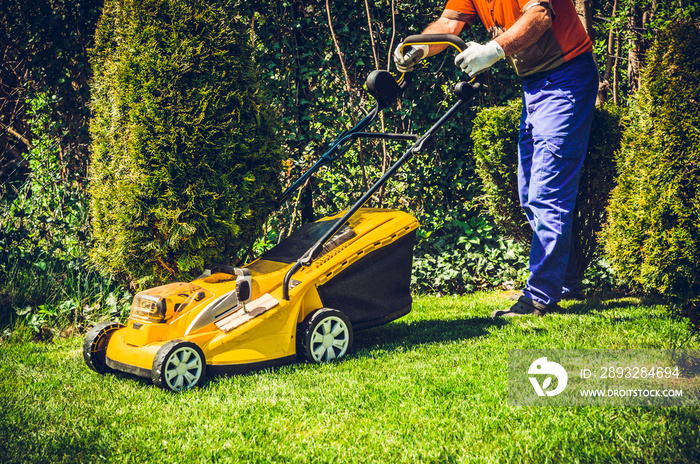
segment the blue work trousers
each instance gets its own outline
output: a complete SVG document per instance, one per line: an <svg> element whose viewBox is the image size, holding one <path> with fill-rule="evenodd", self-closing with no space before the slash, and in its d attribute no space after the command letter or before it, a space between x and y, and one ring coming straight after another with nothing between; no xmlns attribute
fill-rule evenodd
<svg viewBox="0 0 700 464"><path fill-rule="evenodd" d="M591 53L585 53L553 70L524 78L523 109L520 128L518 182L520 201L533 231L529 262L529 277L523 294L546 306L560 301L563 291L579 292L575 254L572 243L572 223L581 172L585 157L598 87L598 71Z"/></svg>

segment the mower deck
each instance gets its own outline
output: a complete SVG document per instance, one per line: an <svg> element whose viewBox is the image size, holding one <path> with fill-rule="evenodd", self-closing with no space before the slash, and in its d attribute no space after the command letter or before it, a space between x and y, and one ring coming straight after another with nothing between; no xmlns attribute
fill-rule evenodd
<svg viewBox="0 0 700 464"><path fill-rule="evenodd" d="M290 289L290 301L282 298L282 284L284 276L301 252L314 243L341 215L329 217L302 227L281 243L244 268L250 274L251 300L232 308L222 306L220 314L214 315L211 323L196 330L188 331L204 311L221 301L236 287L235 269L227 266L215 266L209 275L204 275L189 284L180 284L182 289L198 289L201 300L188 311L174 312L170 318L162 323L153 323L132 315L125 326L112 332L105 353L105 362L108 368L144 377L152 377L157 356L163 347L172 340L191 342L201 348L208 373L239 372L291 362L297 359L297 326L313 312L321 308L333 308L345 314L355 330L387 323L409 312L411 307L410 282L413 241L418 224L411 215L398 211L364 208L325 246L320 257L296 274ZM167 305L176 307L175 296L167 298ZM191 299L179 305L193 305Z"/></svg>

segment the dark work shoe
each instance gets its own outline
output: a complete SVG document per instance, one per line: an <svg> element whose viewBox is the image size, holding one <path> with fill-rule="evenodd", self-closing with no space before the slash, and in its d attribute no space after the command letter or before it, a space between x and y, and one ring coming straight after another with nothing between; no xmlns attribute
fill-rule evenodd
<svg viewBox="0 0 700 464"><path fill-rule="evenodd" d="M549 312L558 310L559 308L558 304L545 305L523 295L517 301L509 310L496 310L491 313L491 318L503 317L520 316L532 315L543 316Z"/></svg>

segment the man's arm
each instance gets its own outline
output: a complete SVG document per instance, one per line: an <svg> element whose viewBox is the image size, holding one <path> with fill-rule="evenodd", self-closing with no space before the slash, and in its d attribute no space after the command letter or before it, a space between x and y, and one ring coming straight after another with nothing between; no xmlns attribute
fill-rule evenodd
<svg viewBox="0 0 700 464"><path fill-rule="evenodd" d="M551 27L552 19L550 10L537 4L530 8L507 30L493 40L483 45L473 42L467 43L468 47L455 57L455 64L470 76L475 76L491 66L504 57L512 55L536 43L542 36L547 29Z"/></svg>
<svg viewBox="0 0 700 464"><path fill-rule="evenodd" d="M466 24L464 21L460 21L443 17L429 25L423 32L423 34L448 34L459 35ZM441 44L431 44L429 47L429 52L427 56L433 56L443 51L449 45Z"/></svg>
<svg viewBox="0 0 700 464"><path fill-rule="evenodd" d="M528 47L536 42L552 24L553 18L549 9L540 5L536 5L529 9L506 31L495 39L504 51L507 57ZM466 22L441 17L426 28L422 34L450 34L459 35L464 28ZM428 57L434 55L444 50L448 45L430 45Z"/></svg>
<svg viewBox="0 0 700 464"><path fill-rule="evenodd" d="M470 42L469 47L456 57L455 64L461 68L471 76L475 75L487 68L503 57L512 55L528 47L536 42L552 24L553 16L549 8L537 4L530 8L516 21L514 25L486 45L482 45ZM441 52L448 46L443 44L432 44L428 46L415 46L421 51L405 61L400 44L395 51L395 61L399 70L403 72L411 72L416 63L427 56L431 56ZM458 35L468 23L443 16L431 24L424 30L422 34L451 34Z"/></svg>
<svg viewBox="0 0 700 464"><path fill-rule="evenodd" d="M507 56L512 55L528 47L536 42L552 24L552 18L550 10L540 5L536 5L528 10L506 31L494 39L501 47Z"/></svg>

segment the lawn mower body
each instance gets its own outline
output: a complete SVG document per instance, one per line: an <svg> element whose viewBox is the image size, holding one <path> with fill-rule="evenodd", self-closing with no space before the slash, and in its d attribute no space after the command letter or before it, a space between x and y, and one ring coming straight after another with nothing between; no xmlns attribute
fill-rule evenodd
<svg viewBox="0 0 700 464"><path fill-rule="evenodd" d="M410 80L410 74L404 75L397 83L387 71L374 71L367 79L368 90L378 102L363 120L337 137L311 169L302 175L278 200L279 205L305 183L315 170L335 160L348 150L354 140L361 137L414 142L411 146L359 200L345 212L303 226L275 247L244 267L214 266L193 282L170 284L141 292L135 296L127 326L114 322L98 324L86 336L83 353L86 364L96 372L120 371L151 378L156 385L177 391L198 385L206 374L237 373L288 363L300 359L316 362L327 362L343 356L352 345L353 331L387 323L411 311L410 289L413 247L418 221L408 213L390 210L365 208L365 204L411 157L424 151L435 133L475 95L481 83L458 82L454 92L459 99L423 136L364 132L383 109L391 105L401 94ZM408 37L403 44L449 43L461 50L467 45L455 35L426 35Z"/></svg>
<svg viewBox="0 0 700 464"><path fill-rule="evenodd" d="M173 340L194 344L202 353L205 365L200 368L211 374L239 373L292 362L298 359L300 345L298 338L299 326L314 312L323 308L332 308L343 313L355 330L386 323L408 313L411 307L410 283L413 244L418 223L411 215L398 211L363 208L326 245L316 260L294 276L287 301L281 295L284 276L299 256L319 239L342 215L326 218L302 227L274 248L243 268L216 266L195 281L188 283L174 283L144 291L135 296L127 325L110 331L105 350L106 368L152 378L157 383L158 354ZM330 359L341 356L342 345L321 354Z"/></svg>

